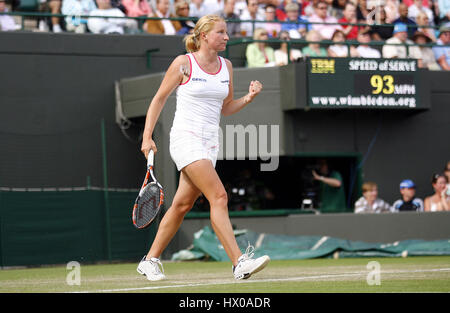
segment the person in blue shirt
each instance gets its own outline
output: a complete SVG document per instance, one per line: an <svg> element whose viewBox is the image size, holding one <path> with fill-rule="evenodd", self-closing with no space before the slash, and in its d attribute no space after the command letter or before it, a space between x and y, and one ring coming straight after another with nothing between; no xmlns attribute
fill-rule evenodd
<svg viewBox="0 0 450 313"><path fill-rule="evenodd" d="M450 43L450 22L440 27L439 39L437 41L437 45L432 48L436 60L442 70L449 71L450 69L450 46L443 46Z"/></svg>
<svg viewBox="0 0 450 313"><path fill-rule="evenodd" d="M291 2L285 6L285 10L287 15L287 19L286 22L293 22L291 23L283 23L281 27L281 31L285 31L289 32L290 38L293 39L298 39L305 36L307 31L306 27L307 25L307 21L299 16L299 7L297 3Z"/></svg>
<svg viewBox="0 0 450 313"><path fill-rule="evenodd" d="M424 212L424 204L422 199L415 197L416 190L416 186L412 180L407 179L400 182L400 187L401 199L395 201L392 207L393 212L400 212L409 211Z"/></svg>

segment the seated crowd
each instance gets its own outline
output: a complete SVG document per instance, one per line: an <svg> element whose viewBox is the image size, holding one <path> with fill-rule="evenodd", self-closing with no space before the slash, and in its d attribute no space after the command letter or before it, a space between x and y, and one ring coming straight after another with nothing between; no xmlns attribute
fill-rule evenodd
<svg viewBox="0 0 450 313"><path fill-rule="evenodd" d="M412 180L406 179L400 182L399 188L400 198L391 205L378 196L378 187L376 183L372 182L365 182L362 186L362 197L357 200L354 205L354 213L375 213L398 212L408 211L425 212L450 211L450 160L446 165L443 173L434 174L431 179L431 183L434 193L423 200L416 196L416 185Z"/></svg>
<svg viewBox="0 0 450 313"><path fill-rule="evenodd" d="M434 70L450 70L450 1L446 0L41 0L39 4L38 12L68 15L64 17L39 17L38 31L120 34L146 32L151 34L182 35L189 33L195 25L196 19L207 14L218 14L226 19L230 37L252 37L256 40L279 39L284 43L268 44L257 43L249 45L246 53L248 66L270 66L286 64L285 60L294 61L302 57L315 56L376 58L414 58L419 60L419 67ZM0 14L0 30L5 31L20 29L12 15ZM11 11L21 11L21 0L0 0L0 12ZM296 40L292 45L298 45L298 38L311 43L291 49L286 49L285 41ZM412 46L407 48L406 44L417 44L423 46ZM433 47L425 44L435 43ZM287 50L291 51L288 59Z"/></svg>

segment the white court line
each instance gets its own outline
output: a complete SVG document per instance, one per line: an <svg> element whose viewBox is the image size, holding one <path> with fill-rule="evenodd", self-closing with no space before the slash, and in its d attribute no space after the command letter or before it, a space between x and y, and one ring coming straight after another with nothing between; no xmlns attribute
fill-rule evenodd
<svg viewBox="0 0 450 313"><path fill-rule="evenodd" d="M337 278L344 277L365 276L369 273L366 271L362 271L364 272L359 272L336 274L319 275L311 276L304 276L298 277L266 279L245 281L233 281L223 282L203 283L199 283L176 285L157 286L141 287L130 288L110 289L97 290L76 292L69 292L72 293L91 293L114 292L124 292L129 291L148 290L152 290L174 288L195 287L202 286L223 285L227 284L246 283L276 282L291 281L299 281L303 280L318 279ZM391 271L382 271L380 275L387 274L394 274L415 273L438 272L450 271L450 268L441 268L439 269L417 270Z"/></svg>

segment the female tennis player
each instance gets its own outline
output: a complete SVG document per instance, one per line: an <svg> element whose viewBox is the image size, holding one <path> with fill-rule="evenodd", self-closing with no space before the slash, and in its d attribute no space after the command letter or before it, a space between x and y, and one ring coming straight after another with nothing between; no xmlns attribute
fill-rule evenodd
<svg viewBox="0 0 450 313"><path fill-rule="evenodd" d="M170 134L170 154L180 173L179 185L170 207L162 219L150 250L138 265L137 271L153 281L165 279L164 271L159 258L179 228L186 214L192 207L197 198L202 194L206 197L210 205L211 224L233 265L232 269L235 279L245 279L264 268L270 260L267 255L253 260L252 246L248 247L246 253L242 254L236 241L228 214L227 193L215 169L219 146L219 128L220 114L230 115L239 111L254 99L262 89L262 84L258 81L251 81L248 94L238 99L233 99L233 72L231 62L219 56L218 52L225 50L229 38L225 21L217 15L206 15L199 19L192 34L185 37L185 43L188 54L177 56L168 69L158 90L151 102L147 113L141 150L147 158L150 149L157 153L157 148L152 138L154 128L161 111L169 95L176 89L176 110Z"/></svg>

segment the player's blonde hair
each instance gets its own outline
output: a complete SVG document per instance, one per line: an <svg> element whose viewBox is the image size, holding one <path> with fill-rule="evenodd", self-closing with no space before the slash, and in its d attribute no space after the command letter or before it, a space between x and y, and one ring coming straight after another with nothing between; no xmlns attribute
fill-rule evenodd
<svg viewBox="0 0 450 313"><path fill-rule="evenodd" d="M192 33L186 36L185 36L184 40L186 49L186 51L191 53L199 50L201 45L200 36L201 32L207 33L213 29L214 25L218 22L224 21L224 19L217 15L205 15L198 20L194 29Z"/></svg>

